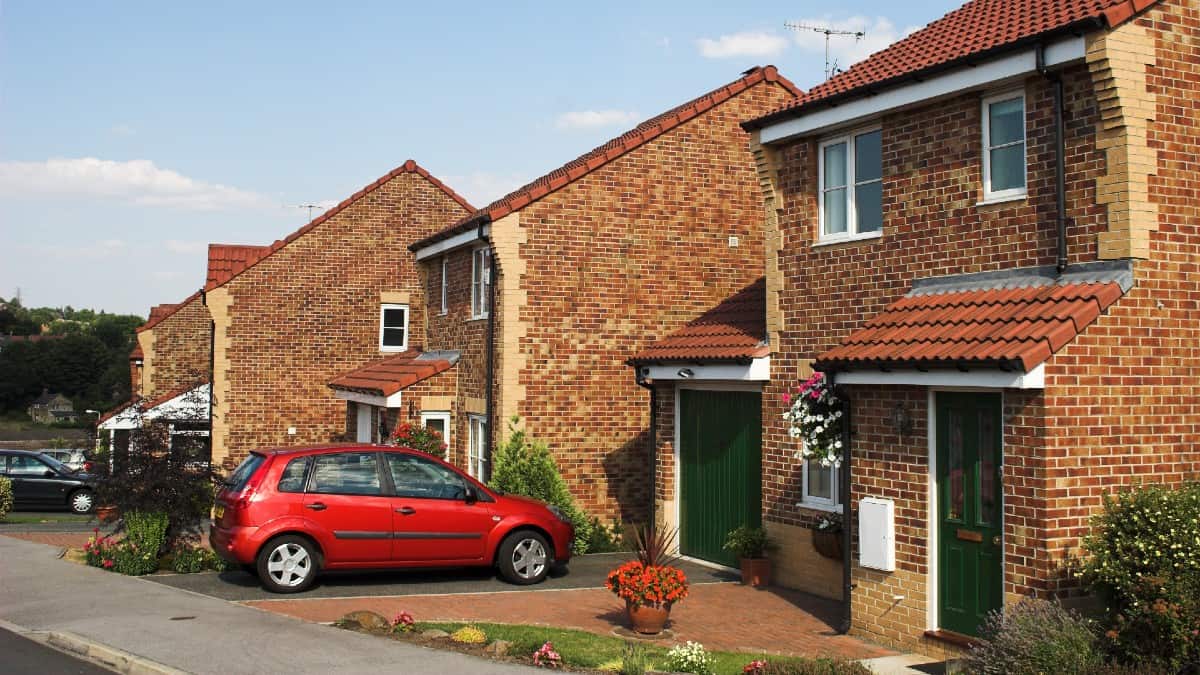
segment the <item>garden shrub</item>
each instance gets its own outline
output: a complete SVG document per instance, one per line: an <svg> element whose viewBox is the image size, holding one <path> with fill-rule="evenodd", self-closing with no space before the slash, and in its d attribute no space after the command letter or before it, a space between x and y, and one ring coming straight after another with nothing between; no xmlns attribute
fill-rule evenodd
<svg viewBox="0 0 1200 675"><path fill-rule="evenodd" d="M828 658L820 658L781 662L773 661L768 657L765 664L756 672L762 675L873 675L873 671L858 662L832 659Z"/></svg>
<svg viewBox="0 0 1200 675"><path fill-rule="evenodd" d="M466 644L482 644L487 642L487 637L484 631L472 625L462 627L455 631L450 635L450 639L455 642Z"/></svg>
<svg viewBox="0 0 1200 675"><path fill-rule="evenodd" d="M13 505L13 496L11 480L0 475L0 520L3 520L11 510Z"/></svg>
<svg viewBox="0 0 1200 675"><path fill-rule="evenodd" d="M125 514L126 538L116 546L114 559L115 563L114 570L121 573L134 576L154 573L158 568L159 553L163 548L169 523L168 515L161 513L148 513L136 511Z"/></svg>
<svg viewBox="0 0 1200 675"><path fill-rule="evenodd" d="M530 438L523 429L518 428L519 420L515 415L509 422L509 439L494 449L490 487L508 493L539 499L560 509L574 525L575 533L572 549L576 555L586 553L592 537L592 523L575 502L545 442Z"/></svg>
<svg viewBox="0 0 1200 675"><path fill-rule="evenodd" d="M197 573L207 570L223 571L227 568L225 561L218 556L211 550L207 548L190 544L181 544L174 549L171 564L173 571L183 574Z"/></svg>
<svg viewBox="0 0 1200 675"><path fill-rule="evenodd" d="M646 671L650 669L650 657L646 648L641 644L634 642L628 642L623 646L619 670L620 675L645 675Z"/></svg>
<svg viewBox="0 0 1200 675"><path fill-rule="evenodd" d="M1084 540L1086 555L1081 571L1086 585L1105 602L1108 623L1101 642L1119 662L1132 665L1159 666L1175 671L1186 670L1200 671L1200 483L1173 490L1157 486L1135 488L1105 498L1103 511L1092 520L1092 532Z"/></svg>
<svg viewBox="0 0 1200 675"><path fill-rule="evenodd" d="M666 670L677 673L693 673L699 675L708 675L713 673L714 661L702 644L690 640L684 645L677 645L668 651L664 665Z"/></svg>
<svg viewBox="0 0 1200 675"><path fill-rule="evenodd" d="M971 649L966 660L968 672L1001 675L1037 675L1041 673L1084 673L1103 664L1103 656L1097 645L1092 622L1054 602L1026 598L1014 606L990 613L981 628L982 640Z"/></svg>
<svg viewBox="0 0 1200 675"><path fill-rule="evenodd" d="M585 550L590 553L607 553L628 551L632 548L628 542L624 528L619 521L614 519L610 525L603 524L599 518L593 517L590 522L589 539Z"/></svg>

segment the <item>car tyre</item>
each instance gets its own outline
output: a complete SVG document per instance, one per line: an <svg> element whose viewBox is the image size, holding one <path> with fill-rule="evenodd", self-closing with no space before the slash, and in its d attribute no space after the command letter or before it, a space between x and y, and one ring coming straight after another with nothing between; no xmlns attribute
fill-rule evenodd
<svg viewBox="0 0 1200 675"><path fill-rule="evenodd" d="M81 515L91 513L95 505L93 491L84 489L71 493L68 499L68 505L73 513Z"/></svg>
<svg viewBox="0 0 1200 675"><path fill-rule="evenodd" d="M552 549L543 535L530 530L522 530L508 534L499 547L497 560L500 573L508 582L518 585L529 585L539 583L544 580L553 564Z"/></svg>
<svg viewBox="0 0 1200 675"><path fill-rule="evenodd" d="M319 569L319 556L316 548L310 540L296 535L286 535L270 540L259 552L256 562L256 572L261 582L268 591L279 593L296 593L308 589L314 582Z"/></svg>

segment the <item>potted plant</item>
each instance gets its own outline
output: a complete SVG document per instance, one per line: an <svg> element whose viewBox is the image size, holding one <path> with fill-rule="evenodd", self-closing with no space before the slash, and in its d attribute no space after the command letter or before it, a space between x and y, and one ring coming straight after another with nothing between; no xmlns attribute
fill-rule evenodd
<svg viewBox="0 0 1200 675"><path fill-rule="evenodd" d="M688 596L688 583L684 572L673 565L677 558L671 554L675 530L665 531L645 526L634 529L638 558L625 563L610 572L606 580L606 587L626 602L626 611L633 631L643 634L657 634L663 630L673 604Z"/></svg>
<svg viewBox="0 0 1200 675"><path fill-rule="evenodd" d="M840 514L831 513L821 517L814 526L812 532L813 544L818 553L827 558L841 560L843 556L842 534L842 519Z"/></svg>
<svg viewBox="0 0 1200 675"><path fill-rule="evenodd" d="M723 548L738 555L742 579L742 583L756 587L770 585L771 567L767 553L776 548L764 528L744 525L729 531Z"/></svg>

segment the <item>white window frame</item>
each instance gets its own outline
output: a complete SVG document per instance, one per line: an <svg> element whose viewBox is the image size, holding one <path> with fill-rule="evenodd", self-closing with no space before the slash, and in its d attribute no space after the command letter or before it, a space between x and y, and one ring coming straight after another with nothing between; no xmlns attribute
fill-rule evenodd
<svg viewBox="0 0 1200 675"><path fill-rule="evenodd" d="M440 314L445 316L448 312L448 273L449 267L447 255L443 255L441 259L440 302Z"/></svg>
<svg viewBox="0 0 1200 675"><path fill-rule="evenodd" d="M490 312L490 287L491 267L493 263L491 249L487 246L481 246L472 250L472 275L471 279L472 319L479 319L486 318Z"/></svg>
<svg viewBox="0 0 1200 675"><path fill-rule="evenodd" d="M1021 199L1027 197L1028 183L1028 117L1027 100L1023 89L1007 91L984 97L981 104L983 203ZM1015 142L993 148L990 142L990 105L1018 98L1021 100L1023 122L1021 143L1024 180L1022 187L996 191L991 190L991 150L1001 147L1007 147L1017 144Z"/></svg>
<svg viewBox="0 0 1200 675"><path fill-rule="evenodd" d="M410 321L410 315L409 306L405 304L382 303L380 306L379 319L379 330L378 341L380 352L402 352L408 349L410 333L409 329ZM384 346L384 318L388 309L402 309L404 312L404 340L402 345L398 346Z"/></svg>
<svg viewBox="0 0 1200 675"><path fill-rule="evenodd" d="M802 460L802 500L800 506L808 508L830 511L840 510L841 506L839 496L840 479L838 467L829 467L830 475L830 498L810 495L808 491L809 483L810 461L816 460Z"/></svg>
<svg viewBox="0 0 1200 675"><path fill-rule="evenodd" d="M484 470L487 460L484 456L487 419L486 415L468 414L468 429L469 433L467 459L468 474L479 480L483 480Z"/></svg>
<svg viewBox="0 0 1200 675"><path fill-rule="evenodd" d="M874 238L882 236L882 217L880 230L859 233L855 201L855 190L857 186L872 183L882 183L883 179L881 152L881 178L868 181L857 181L855 174L856 137L875 132L881 132L881 125L874 125L858 128L824 140L818 144L818 172L817 195L819 219L817 243L834 243L853 240ZM847 148L846 165L847 174L845 178L847 228L845 232L828 234L825 230L825 147L841 144L845 143Z"/></svg>
<svg viewBox="0 0 1200 675"><path fill-rule="evenodd" d="M451 413L448 411L422 411L420 415L421 426L428 427L428 420L434 419L443 420L445 432L443 439L446 445L446 449L444 453L443 459L449 459L450 454L452 430L451 425Z"/></svg>

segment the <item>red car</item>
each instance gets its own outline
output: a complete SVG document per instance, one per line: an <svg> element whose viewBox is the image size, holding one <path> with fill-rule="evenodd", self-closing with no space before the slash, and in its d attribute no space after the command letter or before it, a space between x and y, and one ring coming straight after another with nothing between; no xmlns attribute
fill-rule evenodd
<svg viewBox="0 0 1200 675"><path fill-rule="evenodd" d="M363 446L335 446L254 451L235 471L217 495L210 541L213 550L226 560L254 569L267 590L284 593L308 589L320 570L469 566L496 566L505 579L519 585L542 582L552 566L564 564L570 560L573 526L558 508L529 498L501 494L484 486L451 465L424 453L401 447Z"/></svg>

